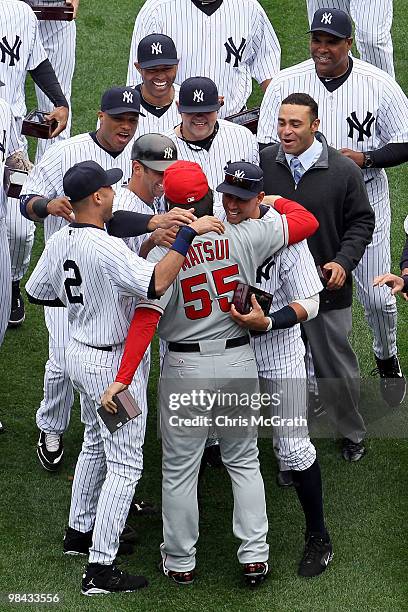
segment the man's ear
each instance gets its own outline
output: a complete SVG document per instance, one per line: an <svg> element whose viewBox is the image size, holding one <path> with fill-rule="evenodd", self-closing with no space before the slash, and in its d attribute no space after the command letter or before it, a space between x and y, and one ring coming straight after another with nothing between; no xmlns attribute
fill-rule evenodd
<svg viewBox="0 0 408 612"><path fill-rule="evenodd" d="M314 133L319 130L320 120L321 119L317 118L312 122L311 126L312 132Z"/></svg>
<svg viewBox="0 0 408 612"><path fill-rule="evenodd" d="M135 67L140 74L142 74L142 70L140 64L136 61L135 60L134 65Z"/></svg>
<svg viewBox="0 0 408 612"><path fill-rule="evenodd" d="M263 190L261 193L260 191L257 197L258 197L258 204L261 204L265 196L265 192Z"/></svg>

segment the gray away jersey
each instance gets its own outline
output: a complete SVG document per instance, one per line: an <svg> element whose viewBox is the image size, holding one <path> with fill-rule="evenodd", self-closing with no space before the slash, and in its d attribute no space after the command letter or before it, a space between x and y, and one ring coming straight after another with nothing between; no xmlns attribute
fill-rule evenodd
<svg viewBox="0 0 408 612"><path fill-rule="evenodd" d="M280 69L280 46L272 26L264 10L256 0L224 0L221 6L209 17L189 0L147 0L140 10L136 18L131 45L127 81L129 85L137 84L141 79L134 65L137 55L137 46L141 39L152 33L162 33L171 37L174 41L180 59L176 80L180 84L189 77L204 76L211 78L216 83L220 95L224 96L225 100L220 112L221 118L239 112L245 105L252 91L252 77L260 83L272 78Z"/></svg>
<svg viewBox="0 0 408 612"><path fill-rule="evenodd" d="M50 237L38 262L26 285L27 293L38 300L45 301L60 299L67 308L70 326L70 336L79 342L95 346L105 346L121 344L125 340L138 297L146 298L151 278L155 265L138 257L120 239L109 236L104 230L91 226L78 227L67 225Z"/></svg>
<svg viewBox="0 0 408 612"><path fill-rule="evenodd" d="M256 268L269 256L287 243L287 218L276 213L267 221L249 220L236 225L225 223L225 232L222 236L213 232L196 238L190 248L181 271L172 285L161 299L148 302L149 306L163 313L158 326L159 335L164 341L191 342L243 336L242 329L233 321L229 314L231 302L237 282L255 284ZM148 260L156 262L160 260L166 251L164 247L157 247L148 254ZM142 301L140 305L147 305Z"/></svg>

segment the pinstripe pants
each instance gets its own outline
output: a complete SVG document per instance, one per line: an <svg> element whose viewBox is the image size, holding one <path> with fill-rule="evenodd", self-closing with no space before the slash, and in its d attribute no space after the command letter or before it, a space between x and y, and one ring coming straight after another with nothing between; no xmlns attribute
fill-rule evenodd
<svg viewBox="0 0 408 612"><path fill-rule="evenodd" d="M123 349L121 345L108 352L90 348L71 339L66 350L67 369L74 386L80 392L81 408L81 419L85 426L82 448L77 461L72 491L69 526L84 533L93 530L93 539L88 563L111 564L115 558L119 544L119 537L124 527L136 486L143 470L143 453L142 449L145 433L147 410L147 401L140 401L142 414L111 435L97 413L102 393L114 379L118 369ZM138 397L138 388L141 384L137 372L129 389L134 397Z"/></svg>
<svg viewBox="0 0 408 612"><path fill-rule="evenodd" d="M10 255L8 243L6 226L4 218L0 218L0 347L1 347L7 327L10 314L11 302L11 276Z"/></svg>

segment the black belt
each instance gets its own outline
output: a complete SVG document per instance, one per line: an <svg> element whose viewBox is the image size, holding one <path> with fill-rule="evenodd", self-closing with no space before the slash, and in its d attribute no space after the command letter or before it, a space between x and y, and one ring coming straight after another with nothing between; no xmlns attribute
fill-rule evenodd
<svg viewBox="0 0 408 612"><path fill-rule="evenodd" d="M185 343L169 342L168 346L168 350L172 352L200 352L200 347L199 343ZM227 339L225 343L225 348L233 348L249 344L249 336L242 336L237 338Z"/></svg>
<svg viewBox="0 0 408 612"><path fill-rule="evenodd" d="M85 344L87 347L107 352L112 352L113 348L112 346L96 346Z"/></svg>

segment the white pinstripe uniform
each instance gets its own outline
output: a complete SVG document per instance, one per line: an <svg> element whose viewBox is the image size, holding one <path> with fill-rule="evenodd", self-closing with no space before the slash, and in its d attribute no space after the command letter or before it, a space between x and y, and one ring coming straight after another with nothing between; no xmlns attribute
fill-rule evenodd
<svg viewBox="0 0 408 612"><path fill-rule="evenodd" d="M40 20L38 23L39 27L39 31L42 43L55 72L63 93L71 108L71 97L72 81L75 65L76 27L75 21ZM38 139L35 162L39 161L47 148L56 141L70 138L71 122L72 116L70 107L70 112L67 126L64 131L54 139ZM38 109L50 112L54 107L48 98L41 89L35 86L38 105ZM61 2L58 0L29 0L33 6L39 5L60 6Z"/></svg>
<svg viewBox="0 0 408 612"><path fill-rule="evenodd" d="M180 58L177 75L177 82L181 84L187 78L199 75L209 77L216 83L220 95L225 96L225 103L220 112L220 117L224 117L240 111L246 104L252 90L252 76L260 83L273 77L280 68L280 46L271 24L265 12L257 0L224 0L221 5L211 16L207 15L190 0L147 0L136 17L131 45L127 81L130 86L140 82L141 78L134 65L139 41L148 34L161 33L168 35L173 39Z"/></svg>
<svg viewBox="0 0 408 612"><path fill-rule="evenodd" d="M119 156L113 157L98 145L87 132L56 143L46 151L40 162L34 166L22 190L21 195L28 194L42 195L48 198L54 198L64 195L63 184L63 177L66 171L76 163L92 159L101 165L105 170L115 167L122 169L124 182L128 182L131 172L130 143ZM44 307L46 325L49 333L49 358L45 367L44 386L44 397L37 412L36 419L38 428L47 433L62 434L68 428L71 408L74 400L72 386L66 371L65 350L69 337L68 319L65 309ZM44 232L46 241L67 223L63 218L49 215L44 221Z"/></svg>
<svg viewBox="0 0 408 612"><path fill-rule="evenodd" d="M221 202L221 195L214 189L224 180L224 168L229 161L238 159L259 165L259 151L257 141L255 137L248 129L243 126L238 125L225 120L218 119L219 129L208 151L191 143L189 143L177 136L174 130L167 131L165 135L172 139L176 145L178 153L178 159L195 162L199 164L203 170L207 178L210 188L214 190L214 200L217 204Z"/></svg>
<svg viewBox="0 0 408 612"><path fill-rule="evenodd" d="M356 43L361 59L370 63L387 72L394 78L393 47L391 35L391 29L393 17L393 0L376 0L368 4L365 0L307 0L307 7L309 24L311 24L314 14L318 9L327 7L339 9L349 14L355 23L355 33Z"/></svg>
<svg viewBox="0 0 408 612"><path fill-rule="evenodd" d="M145 433L146 411L111 436L96 412L104 389L117 373L123 346L136 305L136 296L146 297L154 266L132 253L121 240L109 236L101 229L86 225L74 224L63 228L49 239L37 265L26 286L28 293L38 300L52 300L58 297L66 305L71 328L71 337L66 352L68 372L81 397L81 417L85 426L83 446L76 465L72 494L69 527L84 533L93 530L93 540L88 563L113 564L119 544L119 536L124 527L135 488L142 472L143 462L142 447ZM135 394L138 382L137 377L130 389ZM91 347L111 347L110 352Z"/></svg>
<svg viewBox="0 0 408 612"><path fill-rule="evenodd" d="M21 148L21 143L18 138L14 119L10 105L4 100L0 98L0 348L2 343L7 326L9 318L11 302L11 275L10 252L7 238L6 221L7 199L3 186L5 162L8 156Z"/></svg>
<svg viewBox="0 0 408 612"><path fill-rule="evenodd" d="M140 104L142 111L146 116L144 117L140 117L137 130L134 139L135 140L142 135L149 133L158 133L163 134L175 127L180 122L180 115L177 108L176 101L178 101L178 97L180 86L174 83L175 95L173 101L165 113L160 116L157 116L150 112L140 92L140 87L136 87L140 94Z"/></svg>
<svg viewBox="0 0 408 612"><path fill-rule="evenodd" d="M17 128L20 134L23 117L26 113L25 96L25 83L27 71L34 69L46 59L47 55L41 42L37 20L31 8L19 0L0 0L0 80L5 83L5 87L0 88L0 97L4 98L11 105ZM16 281L21 279L27 271L34 239L35 223L26 219L20 214L18 200L9 197L6 221L9 242L11 261L12 280Z"/></svg>
<svg viewBox="0 0 408 612"><path fill-rule="evenodd" d="M253 353L248 345L225 349L225 339L243 337L243 332L228 314L236 281L251 283L255 282L255 266L271 253L283 246L287 235L286 220L274 211L270 219L264 222L249 220L236 225L225 223L225 233L221 236L209 233L193 242L182 269L173 284L159 300L150 302L150 307L163 313L158 326L159 337L168 342L200 343L199 353L168 351L163 361L160 398L163 468L162 495L164 543L160 546L165 568L174 571L191 571L195 566L195 545L198 538L198 513L196 489L200 462L208 434L213 432L210 425L190 435L169 423L169 397L166 392L169 388L175 391L191 388L191 379L202 379L202 388L212 391L219 389L231 391L227 383L233 381L233 392L257 392L257 372ZM220 437L221 456L231 478L234 494L234 509L233 528L235 536L241 540L237 558L241 564L267 561L269 548L266 542L268 523L266 514L263 481L260 473L256 437L241 430L241 435ZM167 249L157 247L148 254L148 261L159 261ZM141 306L147 305L143 300Z"/></svg>
<svg viewBox="0 0 408 612"><path fill-rule="evenodd" d="M391 143L408 142L408 100L397 83L385 72L361 60L353 58L353 68L347 80L333 92L328 91L318 77L312 58L280 72L267 89L262 103L258 131L258 140L262 143L278 142L277 121L279 107L284 98L294 92L305 92L314 98L319 108L320 128L330 145L338 149L349 148L358 151L370 151ZM356 282L357 296L364 307L368 323L374 334L373 351L378 358L385 359L397 354L396 327L397 313L395 300L387 288L373 289L371 280L385 269L390 269L390 202L387 176L383 169L368 169L363 171L370 202L375 212L376 224L372 242L367 248L353 275Z"/></svg>

